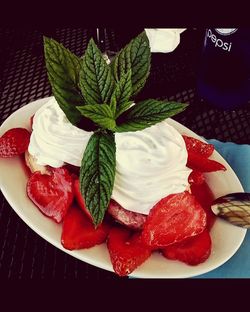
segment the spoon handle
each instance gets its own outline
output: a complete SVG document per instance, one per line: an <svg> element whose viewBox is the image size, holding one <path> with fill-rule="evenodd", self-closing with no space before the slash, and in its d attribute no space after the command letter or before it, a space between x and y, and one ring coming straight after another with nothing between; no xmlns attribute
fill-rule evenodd
<svg viewBox="0 0 250 312"><path fill-rule="evenodd" d="M231 193L216 199L211 206L213 213L219 217L237 226L245 228L250 228L250 193Z"/></svg>

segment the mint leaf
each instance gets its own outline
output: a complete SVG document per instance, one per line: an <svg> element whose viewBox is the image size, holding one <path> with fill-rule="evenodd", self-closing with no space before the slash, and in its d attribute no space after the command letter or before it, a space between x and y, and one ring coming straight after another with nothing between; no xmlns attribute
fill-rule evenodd
<svg viewBox="0 0 250 312"><path fill-rule="evenodd" d="M122 114L117 120L117 124L116 131L119 132L135 131L142 130L164 120L165 119L175 115L181 112L186 108L188 104L179 103L175 102L170 102L160 101L152 99L149 99L138 103Z"/></svg>
<svg viewBox="0 0 250 312"><path fill-rule="evenodd" d="M115 153L116 150L114 134L112 133L105 133L100 131L93 134L90 138L84 153L80 170L80 186L81 192L85 201L86 208L89 210L93 218L93 222L95 226L101 223L108 207L112 192L114 183L116 158Z"/></svg>
<svg viewBox="0 0 250 312"><path fill-rule="evenodd" d="M129 105L129 99L132 93L132 89L131 72L132 74L131 68L128 72L123 75L122 75L121 79L117 82L111 99L111 103L116 103L116 107L115 112L116 110L115 116L118 117L119 115L130 107L131 103L131 101Z"/></svg>
<svg viewBox="0 0 250 312"><path fill-rule="evenodd" d="M111 72L111 69L105 61L100 51L97 47L93 39L90 39L89 43L85 52L82 62L82 67L80 71L80 85L81 91L86 103L90 105L95 104L109 103L111 95L113 90L114 82Z"/></svg>
<svg viewBox="0 0 250 312"><path fill-rule="evenodd" d="M144 31L135 38L131 40L129 44L124 47L115 57L112 62L112 67L114 76L117 82L125 74L131 69L132 73L131 72L132 88L132 96L136 95L144 86L150 70L150 66L151 54L150 50L149 41L145 31Z"/></svg>
<svg viewBox="0 0 250 312"><path fill-rule="evenodd" d="M80 59L74 54L67 49L61 44L54 40L46 37L44 37L44 45L45 61L49 80L52 87L52 91L55 98L61 108L64 112L71 123L76 125L80 121L81 115L75 106L84 104L84 100L78 87L80 66Z"/></svg>
<svg viewBox="0 0 250 312"><path fill-rule="evenodd" d="M115 121L113 112L110 106L106 104L103 104L99 105L90 105L78 106L77 108L83 116L84 116L90 119L100 126L106 129L113 130L115 129L116 123Z"/></svg>
<svg viewBox="0 0 250 312"><path fill-rule="evenodd" d="M130 108L133 103L134 105L134 102L132 101L127 101L129 102L124 102L123 104L119 106L119 108L116 113L116 118L118 118L122 113Z"/></svg>

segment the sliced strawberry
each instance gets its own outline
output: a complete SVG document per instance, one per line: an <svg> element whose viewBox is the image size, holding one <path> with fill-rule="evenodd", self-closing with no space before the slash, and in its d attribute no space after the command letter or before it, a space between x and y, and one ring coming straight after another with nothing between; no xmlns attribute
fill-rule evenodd
<svg viewBox="0 0 250 312"><path fill-rule="evenodd" d="M212 211L211 209L211 205L214 199L215 199L213 194L208 185L205 181L204 183L199 185L195 184L191 185L191 192L195 197L197 201L198 201L205 211L207 215L207 228L209 231L212 227L216 219L216 217Z"/></svg>
<svg viewBox="0 0 250 312"><path fill-rule="evenodd" d="M140 213L132 212L134 211L129 211L125 209L119 204L115 201L111 199L109 205L108 209L108 213L116 220L120 223L129 227L136 230L141 230L146 220L146 215Z"/></svg>
<svg viewBox="0 0 250 312"><path fill-rule="evenodd" d="M62 221L67 211L73 200L73 182L71 176L65 168L51 168L50 175L46 174L42 174L37 171L32 174L29 179L27 185L27 195L40 210L42 213L51 218L58 223Z"/></svg>
<svg viewBox="0 0 250 312"><path fill-rule="evenodd" d="M23 154L28 148L29 143L30 139L30 133L27 129L23 128L12 128L4 133L2 137L0 139L0 157L6 158L15 156Z"/></svg>
<svg viewBox="0 0 250 312"><path fill-rule="evenodd" d="M204 210L196 200L194 196L186 191L181 193L169 195L161 200L151 209L143 228L142 235L142 239L147 246L154 248L161 248L180 241L200 233L206 228L206 214Z"/></svg>
<svg viewBox="0 0 250 312"><path fill-rule="evenodd" d="M88 209L86 208L84 198L83 198L81 193L80 190L80 184L79 179L75 179L74 182L74 191L77 202L78 203L80 207L86 215L91 221L93 220L92 216Z"/></svg>
<svg viewBox="0 0 250 312"><path fill-rule="evenodd" d="M223 170L225 171L226 169L224 165L214 160L209 159L202 156L194 152L190 151L188 153L187 167L192 168L190 169L196 170L202 172L212 172L216 171Z"/></svg>
<svg viewBox="0 0 250 312"><path fill-rule="evenodd" d="M208 144L199 140L195 138L184 135L183 134L183 138L185 142L186 146L188 152L194 152L206 158L207 158L212 155L213 151L214 151L214 147L212 144Z"/></svg>
<svg viewBox="0 0 250 312"><path fill-rule="evenodd" d="M125 228L121 227L113 227L110 232L108 237L107 244L110 256L114 271L120 276L125 276L129 274L135 270L139 266L148 259L151 254L151 249L143 245L141 241L141 237L140 232L133 232Z"/></svg>
<svg viewBox="0 0 250 312"><path fill-rule="evenodd" d="M203 183L204 183L205 179L204 174L202 172L195 170L193 170L189 176L188 179L189 184L195 184L199 185Z"/></svg>
<svg viewBox="0 0 250 312"><path fill-rule="evenodd" d="M173 244L168 246L162 250L162 253L166 258L174 260L179 260L186 263L190 265L197 265L207 260L210 255L211 251L211 238L209 233L206 229L202 233L178 243Z"/></svg>
<svg viewBox="0 0 250 312"><path fill-rule="evenodd" d="M104 221L95 229L93 224L80 208L72 206L69 209L64 219L62 233L61 238L61 242L64 248L71 250L89 248L101 243L105 242L108 235L110 229L110 225Z"/></svg>

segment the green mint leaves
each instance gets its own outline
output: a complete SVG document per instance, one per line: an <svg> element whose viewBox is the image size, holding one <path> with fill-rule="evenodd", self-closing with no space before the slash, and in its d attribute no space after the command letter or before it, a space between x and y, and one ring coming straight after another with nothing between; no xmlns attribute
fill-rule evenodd
<svg viewBox="0 0 250 312"><path fill-rule="evenodd" d="M83 58L82 65L80 72L80 87L84 98L86 103L90 105L96 104L109 103L110 99L113 89L114 84L114 80L111 73L111 68L108 66L101 53L92 39L89 42L87 49Z"/></svg>
<svg viewBox="0 0 250 312"><path fill-rule="evenodd" d="M81 60L75 55L55 40L44 37L44 49L46 65L49 80L52 87L53 94L56 98L57 102L66 115L70 122L75 125L79 122L81 118L81 114L76 108L77 105L83 105L83 97L78 87L79 79L79 71L81 67Z"/></svg>
<svg viewBox="0 0 250 312"><path fill-rule="evenodd" d="M168 102L160 101L152 99L149 99L144 101L140 102L133 106L118 118L117 123L116 132L120 132L135 131L142 130L157 123L162 121L167 118L171 117L181 112L186 108L187 104L185 104L174 102Z"/></svg>
<svg viewBox="0 0 250 312"><path fill-rule="evenodd" d="M93 134L90 138L83 156L80 172L80 186L81 192L85 200L85 204L92 216L94 225L97 226L102 222L109 203L113 188L115 175L115 163L116 165L115 151L116 151L114 134L110 131L105 133L100 131Z"/></svg>
<svg viewBox="0 0 250 312"><path fill-rule="evenodd" d="M146 33L142 32L122 49L114 58L109 65L106 61L92 38L89 42L85 54L80 58L75 55L53 39L44 37L44 45L45 59L49 80L51 84L53 93L59 105L71 123L88 131L93 130L94 134L90 138L83 156L80 172L80 179L81 191L87 208L90 212L95 226L101 223L109 204L113 188L115 173L115 143L114 132L121 132L142 130L155 124L184 110L187 104L149 99L135 104L135 97L144 86L149 75L151 56L149 42Z"/></svg>
<svg viewBox="0 0 250 312"><path fill-rule="evenodd" d="M130 70L132 71L131 75L132 85L132 95L136 95L144 86L150 71L151 54L150 52L149 41L145 32L143 32L135 38L119 52L113 61L113 71L116 81L118 81Z"/></svg>
<svg viewBox="0 0 250 312"><path fill-rule="evenodd" d="M129 108L133 102L129 101L130 98L132 94L132 88L131 73L132 73L131 69L126 72L116 84L115 88L112 95L111 101L111 105L114 112L116 118L123 112Z"/></svg>
<svg viewBox="0 0 250 312"><path fill-rule="evenodd" d="M94 105L90 105L78 106L77 108L82 115L92 120L93 121L101 127L110 130L115 130L116 124L114 117L114 114L110 106L106 104L98 105L96 105L92 104Z"/></svg>

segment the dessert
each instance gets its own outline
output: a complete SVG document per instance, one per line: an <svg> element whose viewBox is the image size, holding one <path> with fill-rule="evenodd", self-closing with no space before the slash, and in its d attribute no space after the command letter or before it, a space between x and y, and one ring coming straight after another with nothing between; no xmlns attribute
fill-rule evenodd
<svg viewBox="0 0 250 312"><path fill-rule="evenodd" d="M130 211L141 213L147 215L152 207L162 198L168 195L184 191L188 186L188 177L192 171L186 166L187 160L187 152L184 141L181 135L171 126L165 121L140 131L133 132L115 133L116 153L116 171L113 191L111 197L124 208ZM33 120L32 132L28 149L29 154L36 159L36 163L43 166L48 165L54 168L62 167L65 163L75 166L80 167L83 154L89 139L93 133L76 127L69 122L57 103L55 98L51 98L48 102L37 111Z"/></svg>
<svg viewBox="0 0 250 312"><path fill-rule="evenodd" d="M92 41L90 42L82 62L59 44L46 38L45 45L48 72L54 95L44 106L39 109L32 120L32 130L29 146L18 151L18 155L25 152L26 164L31 170L27 185L27 195L40 210L44 214L62 225L61 244L67 249L90 248L97 244L106 243L115 272L121 276L129 274L150 257L151 253L160 251L165 257L178 259L192 265L205 261L210 254L209 231L213 222L208 225L209 211L191 188L194 184L197 188L206 185L202 171L208 172L226 169L221 164L209 159L213 151L212 146L182 135L169 125L167 118L185 109L186 105L149 99L138 103L130 100L140 91L149 73L148 43L144 33L122 49L109 67L105 62ZM50 45L54 45L61 54L61 66L68 70L68 76L62 78L60 68L56 72L51 70L54 65L49 50ZM4 149L6 142L3 136L0 140L0 151ZM188 252L190 245L195 251L195 260ZM134 49L139 51L140 60L135 59ZM205 193L205 203L209 206L209 194ZM98 75L93 75L98 68L102 68ZM73 69L66 66L68 58ZM75 88L80 86L80 92L75 92ZM90 56L94 49L95 57Z"/></svg>

